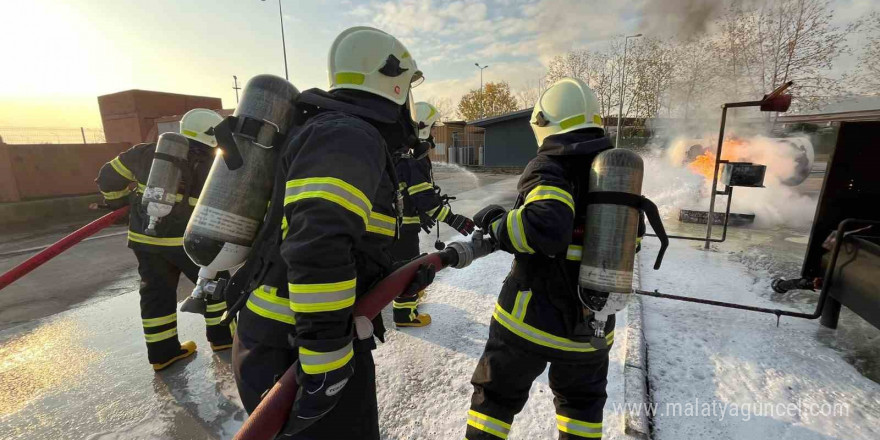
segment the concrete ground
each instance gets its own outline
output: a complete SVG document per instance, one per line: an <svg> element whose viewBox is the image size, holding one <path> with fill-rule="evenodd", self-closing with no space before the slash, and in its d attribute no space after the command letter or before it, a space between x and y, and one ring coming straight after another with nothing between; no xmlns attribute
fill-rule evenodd
<svg viewBox="0 0 880 440"><path fill-rule="evenodd" d="M97 238L79 244L0 291L0 440L30 438L81 439L230 439L247 416L240 406L231 371L229 353L213 354L209 351L201 316L183 313L178 317L180 340L194 339L200 348L196 355L156 375L147 364L138 307L136 259L126 245L125 226L114 226L98 233ZM487 203L513 204L516 176L466 172L452 167L438 167L434 174L437 184L450 194L464 195L453 203L455 211L470 215ZM0 237L0 271L5 271L34 254L34 248L48 245L76 228L63 223L36 231L18 231ZM177 300L185 299L193 285L181 277ZM459 234L443 224L440 237L444 240L455 239ZM422 248L433 249L433 233Z"/></svg>

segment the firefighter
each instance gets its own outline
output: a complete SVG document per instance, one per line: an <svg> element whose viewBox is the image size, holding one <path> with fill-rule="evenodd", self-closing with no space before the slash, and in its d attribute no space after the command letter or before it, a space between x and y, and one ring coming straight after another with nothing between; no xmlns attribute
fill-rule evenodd
<svg viewBox="0 0 880 440"><path fill-rule="evenodd" d="M246 410L252 413L266 391L294 363L300 389L281 437L300 439L379 439L378 408L372 351L376 346L373 335L354 326L352 316L354 301L391 270L392 261L388 250L398 230L397 179L391 158L395 151L418 143L410 94L411 85L423 78L412 56L398 39L382 31L367 27L353 27L337 36L329 52L330 92L313 89L302 92L295 103L302 118L282 149L273 198L282 209L271 210L266 224L278 223L266 255L255 256L269 260L240 314L233 352L233 368L240 396ZM410 290L418 291L433 278L433 271L426 267ZM372 322L375 336L381 339L385 329L379 316ZM278 187L283 190L283 199L278 199Z"/></svg>
<svg viewBox="0 0 880 440"><path fill-rule="evenodd" d="M419 102L415 104L420 143L412 149L395 154L395 162L400 188L404 197L404 205L403 218L398 239L394 243L391 249L392 258L398 264L411 260L419 255L419 234L420 228L427 233L439 220L446 223L465 236L474 231L474 224L472 220L462 215L452 213L448 202L449 197L442 194L433 181L432 166L429 153L435 146L431 131L433 126L442 124L439 120L440 114L434 106L426 102ZM424 295L423 290L415 293L402 295L393 301L393 316L396 327L422 327L431 323L431 315L418 312L417 305Z"/></svg>
<svg viewBox="0 0 880 440"><path fill-rule="evenodd" d="M578 297L577 284L582 248L580 238L572 238L574 225L584 225L590 164L598 153L613 147L604 132L594 92L582 80L564 78L545 91L535 105L530 122L539 146L537 156L526 166L518 185L519 196L514 209L508 211L497 205L486 206L474 216L475 223L496 240L501 250L514 254L514 264L502 287L491 322L488 340L472 377L474 391L467 419L466 438L470 440L506 439L515 416L525 406L533 380L549 365L549 384L554 394L560 439L600 438L606 393L609 347L613 341L614 315L610 317L605 326L607 344L591 344L593 331L586 326L591 313Z"/></svg>
<svg viewBox="0 0 880 440"><path fill-rule="evenodd" d="M139 293L142 322L147 348L148 359L154 370L159 371L194 353L197 347L193 341L179 342L177 331L177 287L181 273L195 283L199 269L188 257L183 249L183 234L213 161L216 144L212 128L223 119L217 113L206 109L192 109L184 115L180 123L180 133L189 139L188 159L183 166L181 183L172 212L158 223L155 236L145 234L150 219L141 203L141 197L149 175L157 143L137 144L101 167L96 182L107 206L114 209L127 205L131 205L128 239L128 246L133 250L138 262L138 271L141 278ZM207 338L214 352L232 348L232 334L229 326L220 325L220 318L226 308L225 302L213 301L208 306L205 316Z"/></svg>

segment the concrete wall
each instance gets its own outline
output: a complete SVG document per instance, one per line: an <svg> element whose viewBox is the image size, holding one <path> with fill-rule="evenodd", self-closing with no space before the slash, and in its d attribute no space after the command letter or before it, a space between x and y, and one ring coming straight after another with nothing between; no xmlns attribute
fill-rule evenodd
<svg viewBox="0 0 880 440"><path fill-rule="evenodd" d="M536 156L537 144L529 123L529 117L522 117L494 123L485 127L486 131L484 161L483 165L487 167L524 167L530 160Z"/></svg>
<svg viewBox="0 0 880 440"><path fill-rule="evenodd" d="M0 144L0 202L13 202L79 195L94 194L98 192L94 181L101 166L129 147L128 143L106 143L104 144L60 144L14 145Z"/></svg>
<svg viewBox="0 0 880 440"><path fill-rule="evenodd" d="M107 95L99 96L98 101L107 142L123 142L134 144L150 141L151 135L156 136L156 125L155 120L170 115L181 115L194 108L222 109L222 101L217 98L138 90L130 90Z"/></svg>

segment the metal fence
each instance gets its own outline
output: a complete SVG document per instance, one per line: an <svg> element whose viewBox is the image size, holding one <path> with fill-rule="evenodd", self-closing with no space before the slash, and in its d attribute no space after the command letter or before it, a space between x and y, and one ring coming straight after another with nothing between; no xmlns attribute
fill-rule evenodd
<svg viewBox="0 0 880 440"><path fill-rule="evenodd" d="M0 143L15 144L65 144L88 143L106 143L103 129L79 127L81 128L57 128L35 127L0 127Z"/></svg>
<svg viewBox="0 0 880 440"><path fill-rule="evenodd" d="M484 133L476 133L468 131L461 133L452 133L452 145L448 146L447 159L449 163L464 165L471 165L478 166L483 164L483 148L485 136Z"/></svg>

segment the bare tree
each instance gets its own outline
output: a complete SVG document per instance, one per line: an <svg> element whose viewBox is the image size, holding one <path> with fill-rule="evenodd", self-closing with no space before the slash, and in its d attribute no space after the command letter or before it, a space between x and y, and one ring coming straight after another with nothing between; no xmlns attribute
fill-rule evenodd
<svg viewBox="0 0 880 440"><path fill-rule="evenodd" d="M426 101L432 104L440 114L440 121L449 121L458 119L460 117L455 106L450 98L446 97L439 97L437 98L433 98Z"/></svg>
<svg viewBox="0 0 880 440"><path fill-rule="evenodd" d="M867 41L859 58L859 62L856 71L854 88L860 92L870 95L880 95L880 12L875 12L865 19L867 26L866 32L867 36Z"/></svg>
<svg viewBox="0 0 880 440"><path fill-rule="evenodd" d="M570 51L563 55L558 55L551 60L546 77L548 82L551 84L564 77L580 78L589 84L592 72L590 62L592 58L592 54L587 50L580 49Z"/></svg>
<svg viewBox="0 0 880 440"><path fill-rule="evenodd" d="M538 100L549 85L548 80L542 76L534 80L525 82L522 87L516 91L515 96L518 105L518 109L524 109L533 107Z"/></svg>

